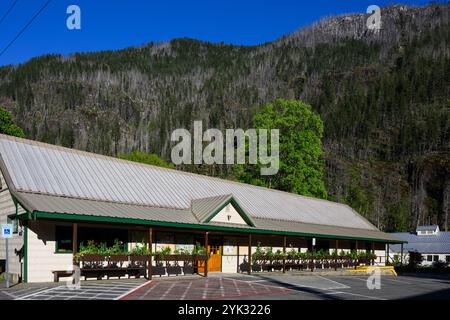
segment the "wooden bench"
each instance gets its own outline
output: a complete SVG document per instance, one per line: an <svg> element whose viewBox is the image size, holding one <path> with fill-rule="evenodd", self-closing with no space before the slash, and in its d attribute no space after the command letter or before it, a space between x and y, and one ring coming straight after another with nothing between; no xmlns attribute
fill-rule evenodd
<svg viewBox="0 0 450 320"><path fill-rule="evenodd" d="M59 278L62 277L69 277L73 275L74 271L60 270L56 270L58 271L52 271L52 272L54 276L54 282L59 282Z"/></svg>
<svg viewBox="0 0 450 320"><path fill-rule="evenodd" d="M86 279L89 278L96 278L100 281L105 275L108 279L111 277L118 277L119 279L128 275L128 278L133 275L135 278L139 278L142 276L146 276L146 269L142 267L113 267L115 268L107 267L101 268L82 268L80 275Z"/></svg>

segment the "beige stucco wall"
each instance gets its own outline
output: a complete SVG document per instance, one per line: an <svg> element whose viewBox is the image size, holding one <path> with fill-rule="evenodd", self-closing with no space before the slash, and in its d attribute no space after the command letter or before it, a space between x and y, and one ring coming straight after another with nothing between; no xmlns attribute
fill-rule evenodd
<svg viewBox="0 0 450 320"><path fill-rule="evenodd" d="M53 276L52 271L57 270L72 270L72 263L73 255L70 253L55 253L55 241L54 237L55 233L55 223L43 221L29 221L28 228L28 278L28 282L53 282ZM65 223L59 223L62 225Z"/></svg>
<svg viewBox="0 0 450 320"><path fill-rule="evenodd" d="M14 234L13 238L9 240L8 245L9 271L13 282L17 282L19 278L22 274L22 265L19 260L19 256L15 254L15 250L20 250L23 245L23 233L19 232L18 234ZM16 213L16 208L10 193L3 176L0 171L0 183L1 187L0 194L0 224L4 224L8 222L7 220L7 216ZM4 239L0 238L0 260L4 260L6 258L5 243ZM25 211L18 205L18 213L20 214ZM19 231L21 231L21 227L19 225Z"/></svg>
<svg viewBox="0 0 450 320"><path fill-rule="evenodd" d="M211 221L214 222L222 222L227 223L242 224L246 225L248 223L246 223L238 212L231 203L227 205L220 211L220 212L215 215Z"/></svg>

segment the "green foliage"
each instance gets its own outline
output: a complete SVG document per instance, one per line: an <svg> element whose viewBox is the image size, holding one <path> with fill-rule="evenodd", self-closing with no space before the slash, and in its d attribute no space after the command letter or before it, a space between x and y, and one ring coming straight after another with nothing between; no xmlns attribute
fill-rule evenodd
<svg viewBox="0 0 450 320"><path fill-rule="evenodd" d="M96 243L93 241L88 241L86 246L84 243L80 243L80 247L79 250L78 255L93 254L105 255L106 256L113 255L122 254L126 252L125 247L123 243L117 239L115 239L112 247L107 247L106 243Z"/></svg>
<svg viewBox="0 0 450 320"><path fill-rule="evenodd" d="M191 255L192 253L193 252L187 249L181 248L180 249L176 249L174 250L174 254L179 255Z"/></svg>
<svg viewBox="0 0 450 320"><path fill-rule="evenodd" d="M146 243L142 242L141 244L137 245L136 245L131 249L130 254L131 255L149 255L150 253L149 249L148 248Z"/></svg>
<svg viewBox="0 0 450 320"><path fill-rule="evenodd" d="M112 255L123 254L125 250L123 242L122 242L115 238L113 246L110 248L109 249L109 254Z"/></svg>
<svg viewBox="0 0 450 320"><path fill-rule="evenodd" d="M196 242L196 243L193 250L192 254L197 255L202 255L206 254L206 250L204 246L203 246L198 242Z"/></svg>
<svg viewBox="0 0 450 320"><path fill-rule="evenodd" d="M144 152L137 150L134 151L128 154L121 154L117 155L118 158L136 162L167 168L175 168L175 166L171 163L169 163L158 157L158 155Z"/></svg>
<svg viewBox="0 0 450 320"><path fill-rule="evenodd" d="M254 253L255 256L260 256L264 254L264 250L262 249L260 241L259 243L258 241L257 246Z"/></svg>
<svg viewBox="0 0 450 320"><path fill-rule="evenodd" d="M6 110L4 108L0 107L0 133L2 133L8 135L19 137L24 137L24 133L22 129L19 127L13 122L11 114Z"/></svg>
<svg viewBox="0 0 450 320"><path fill-rule="evenodd" d="M172 253L172 251L170 247L167 246L160 249L160 250L155 253L155 255L161 259L165 259L164 258Z"/></svg>
<svg viewBox="0 0 450 320"><path fill-rule="evenodd" d="M268 104L256 112L254 116L254 124L256 129L279 129L280 143L279 147L280 159L279 170L277 174L272 176L264 176L260 175L259 167L248 168L245 175L241 174L240 179L245 182L255 184L304 195L322 198L327 198L324 180L324 162L321 141L323 134L323 123L319 115L313 112L311 106L299 100L290 100L278 99L272 104Z"/></svg>
<svg viewBox="0 0 450 320"><path fill-rule="evenodd" d="M349 256L353 259L357 259L358 257L358 251L356 250L351 250Z"/></svg>

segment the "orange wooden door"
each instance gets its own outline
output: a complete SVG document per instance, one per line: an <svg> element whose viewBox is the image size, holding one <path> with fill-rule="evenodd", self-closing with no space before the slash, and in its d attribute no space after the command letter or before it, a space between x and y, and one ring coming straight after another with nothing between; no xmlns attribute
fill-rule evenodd
<svg viewBox="0 0 450 320"><path fill-rule="evenodd" d="M222 246L218 245L208 245L207 252L209 253L208 266L208 271L211 272L217 271L221 271L221 262ZM205 270L204 262L199 261L198 264L198 272L202 274Z"/></svg>
<svg viewBox="0 0 450 320"><path fill-rule="evenodd" d="M208 250L210 254L210 257L208 261L208 270L212 272L216 271L220 272L221 270L221 260L222 262L221 256L222 250L222 246L218 245L211 245L213 246L209 246Z"/></svg>

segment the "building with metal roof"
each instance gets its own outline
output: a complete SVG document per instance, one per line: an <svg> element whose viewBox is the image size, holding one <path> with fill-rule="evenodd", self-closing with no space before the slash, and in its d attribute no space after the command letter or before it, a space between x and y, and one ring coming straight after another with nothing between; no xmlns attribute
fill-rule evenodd
<svg viewBox="0 0 450 320"><path fill-rule="evenodd" d="M407 233L392 233L393 236L406 242L403 249L404 250L405 260L407 260L407 254L410 252L417 252L421 254L423 259L422 265L429 265L439 261L450 263L450 232L446 231L440 231L438 225L432 225L428 226L418 226L415 232ZM391 251L390 256L393 260L401 254L401 246L397 244L389 246Z"/></svg>
<svg viewBox="0 0 450 320"><path fill-rule="evenodd" d="M358 248L358 241L366 248L371 245L383 250L386 243L401 243L400 239L381 231L347 205L231 181L143 164L8 136L0 134L0 168L3 182L2 196L11 206L6 206L0 213L0 218L17 221L24 234L23 245L28 254L25 258L22 274L31 281L41 281L50 277L49 268L59 268L64 262L64 268L71 260L71 255L52 255L50 259L43 252L48 251L48 243L38 243L43 237L50 242L58 242L57 225L71 226L75 223L90 228L97 226L113 226L120 229L133 227L141 232L147 227L158 228L162 234L164 230L207 232L212 232L223 238L225 234L239 237L251 235L287 236L305 240L320 239L328 241L339 240L349 248ZM49 260L47 267L31 275L29 267L34 245L39 257ZM131 245L130 234L123 240Z"/></svg>

